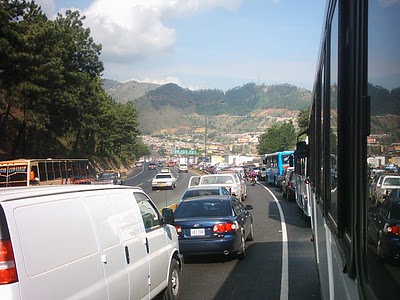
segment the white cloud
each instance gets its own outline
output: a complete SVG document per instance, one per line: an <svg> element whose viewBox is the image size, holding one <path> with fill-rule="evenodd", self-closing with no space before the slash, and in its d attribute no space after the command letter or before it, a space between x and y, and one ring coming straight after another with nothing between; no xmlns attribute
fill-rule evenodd
<svg viewBox="0 0 400 300"><path fill-rule="evenodd" d="M165 20L176 17L180 17L194 14L220 7L230 10L236 10L240 4L241 0L132 0L128 1L124 0L95 0L87 9L81 12L86 17L85 26L90 27L95 42L103 45L102 57L105 61L124 62L141 60L158 53L167 53L173 50L176 40L176 30L166 25Z"/></svg>
<svg viewBox="0 0 400 300"><path fill-rule="evenodd" d="M138 82L153 83L163 85L169 83L174 83L178 85L181 85L181 82L179 78L175 77L168 76L162 79L147 78L137 79L130 79Z"/></svg>
<svg viewBox="0 0 400 300"><path fill-rule="evenodd" d="M39 5L44 13L48 16L50 16L54 14L55 12L55 5L53 0L35 0L35 3Z"/></svg>

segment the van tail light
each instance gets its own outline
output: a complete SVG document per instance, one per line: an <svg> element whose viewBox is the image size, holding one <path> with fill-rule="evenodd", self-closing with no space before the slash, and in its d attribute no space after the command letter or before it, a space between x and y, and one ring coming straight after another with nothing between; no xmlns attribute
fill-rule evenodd
<svg viewBox="0 0 400 300"><path fill-rule="evenodd" d="M13 283L18 281L17 273L16 268L14 256L11 241L9 240L0 240L0 284L8 284Z"/></svg>
<svg viewBox="0 0 400 300"><path fill-rule="evenodd" d="M238 226L236 222L225 222L227 223L223 223L215 224L212 229L213 233L225 233L235 231L238 229Z"/></svg>
<svg viewBox="0 0 400 300"><path fill-rule="evenodd" d="M388 234L399 235L400 233L400 225L393 225L385 224L384 228L384 232Z"/></svg>

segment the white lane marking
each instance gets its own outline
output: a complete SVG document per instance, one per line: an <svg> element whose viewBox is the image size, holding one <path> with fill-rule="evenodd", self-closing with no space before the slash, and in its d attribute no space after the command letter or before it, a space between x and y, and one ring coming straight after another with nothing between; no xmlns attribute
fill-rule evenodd
<svg viewBox="0 0 400 300"><path fill-rule="evenodd" d="M282 267L280 296L280 300L287 300L288 298L288 294L289 290L288 286L289 282L288 269L288 242L287 229L285 219L283 212L283 211L277 198L276 197L269 188L261 184L258 184L261 186L265 188L270 194L276 203L278 208L281 221L282 243Z"/></svg>

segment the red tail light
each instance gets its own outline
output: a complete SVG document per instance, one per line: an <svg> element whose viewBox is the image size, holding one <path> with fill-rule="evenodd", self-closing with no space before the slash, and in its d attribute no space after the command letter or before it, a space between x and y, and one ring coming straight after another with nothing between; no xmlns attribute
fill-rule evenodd
<svg viewBox="0 0 400 300"><path fill-rule="evenodd" d="M236 223L228 222L227 223L223 223L217 224L214 225L212 231L215 233L224 233L228 232L235 231L239 228L238 227Z"/></svg>
<svg viewBox="0 0 400 300"><path fill-rule="evenodd" d="M19 281L18 280L14 257L11 242L10 240L0 240L0 284L7 284L15 282Z"/></svg>
<svg viewBox="0 0 400 300"><path fill-rule="evenodd" d="M179 236L182 232L183 232L181 226L175 226L176 231Z"/></svg>
<svg viewBox="0 0 400 300"><path fill-rule="evenodd" d="M399 235L400 233L400 226L396 225L391 225L391 226L387 224L384 227L384 232L385 232L389 234Z"/></svg>

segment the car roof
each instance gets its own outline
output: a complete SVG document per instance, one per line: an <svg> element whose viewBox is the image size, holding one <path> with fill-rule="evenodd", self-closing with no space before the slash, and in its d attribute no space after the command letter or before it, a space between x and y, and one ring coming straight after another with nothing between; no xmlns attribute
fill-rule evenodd
<svg viewBox="0 0 400 300"><path fill-rule="evenodd" d="M46 185L30 187L8 187L0 188L0 202L10 201L27 198L40 196L44 196L56 194L61 194L74 192L81 191L106 190L115 189L135 189L138 191L143 191L143 189L139 187L126 186L116 185L83 185L78 184L74 185Z"/></svg>
<svg viewBox="0 0 400 300"><path fill-rule="evenodd" d="M233 199L235 197L231 195L205 195L203 196L198 196L189 198L184 200L184 202L188 202L203 201L207 200L214 201L229 201Z"/></svg>
<svg viewBox="0 0 400 300"><path fill-rule="evenodd" d="M394 175L387 175L383 176L384 178L382 179L391 178L400 178L400 175L396 175L392 174Z"/></svg>
<svg viewBox="0 0 400 300"><path fill-rule="evenodd" d="M197 186L194 186L188 187L186 191L185 192L189 190L199 190L214 189L212 190L219 189L223 189L221 188L227 189L222 185L201 185Z"/></svg>
<svg viewBox="0 0 400 300"><path fill-rule="evenodd" d="M225 173L209 174L203 175L200 177L221 177L229 175L236 176L238 175L234 172L227 172Z"/></svg>

